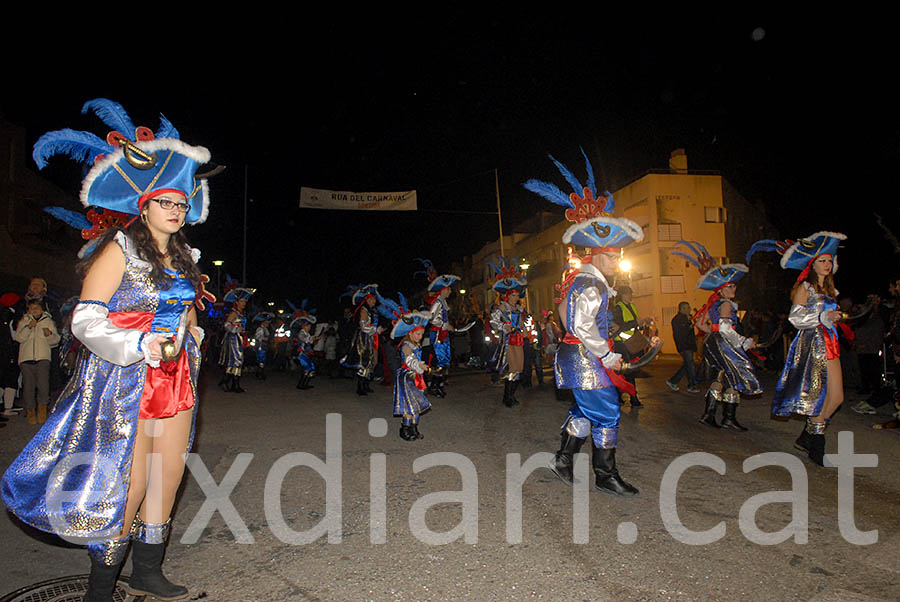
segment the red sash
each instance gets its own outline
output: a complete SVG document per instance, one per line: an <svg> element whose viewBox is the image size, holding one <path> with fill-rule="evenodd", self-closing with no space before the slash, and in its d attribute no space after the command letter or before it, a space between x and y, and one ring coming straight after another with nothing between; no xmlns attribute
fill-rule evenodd
<svg viewBox="0 0 900 602"><path fill-rule="evenodd" d="M186 352L182 352L174 363L161 363L159 368L148 367L140 403L139 418L144 419L169 417L193 407L194 403L193 389L190 382L190 369ZM154 314L149 312L110 312L109 317L115 326L122 328L136 329L149 333Z"/></svg>
<svg viewBox="0 0 900 602"><path fill-rule="evenodd" d="M420 391L424 391L426 389L426 385L423 374L416 373L414 380L415 385ZM409 371L410 369L405 363L401 363L401 369Z"/></svg>
<svg viewBox="0 0 900 602"><path fill-rule="evenodd" d="M828 360L839 359L840 355L840 347L838 339L830 329L819 326L823 333L826 351L826 359Z"/></svg>
<svg viewBox="0 0 900 602"><path fill-rule="evenodd" d="M510 332L508 338L508 344L511 346L518 346L516 347L524 346L524 338L522 332Z"/></svg>

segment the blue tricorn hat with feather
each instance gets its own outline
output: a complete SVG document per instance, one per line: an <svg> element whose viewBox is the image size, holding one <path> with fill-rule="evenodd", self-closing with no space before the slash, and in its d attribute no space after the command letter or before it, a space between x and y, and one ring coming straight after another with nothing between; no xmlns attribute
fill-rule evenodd
<svg viewBox="0 0 900 602"><path fill-rule="evenodd" d="M817 257L824 255L830 255L833 260L832 274L838 270L837 253L840 242L847 239L846 235L837 232L821 231L802 239L781 241L766 239L755 242L747 253L746 260L749 264L752 255L759 251L775 251L781 255L780 265L784 269L793 269L802 271L798 280L804 280L812 263Z"/></svg>
<svg viewBox="0 0 900 602"><path fill-rule="evenodd" d="M459 276L452 274L438 274L432 262L427 259L415 258L425 269L414 272L414 277L420 274L425 275L429 281L427 288L428 293L436 293L452 285L460 280Z"/></svg>
<svg viewBox="0 0 900 602"><path fill-rule="evenodd" d="M608 192L598 196L593 170L586 154L580 149L586 164L587 181L584 187L571 171L551 155L548 155L574 191L567 195L554 184L534 179L527 180L522 186L553 203L567 208L565 215L568 220L575 223L567 229L562 238L564 243L585 247L618 249L643 239L643 230L638 224L625 218L616 218L612 216L614 202L612 194Z"/></svg>
<svg viewBox="0 0 900 602"><path fill-rule="evenodd" d="M397 338L402 337L417 328L426 328L430 322L431 316L430 312L422 311L410 311L406 299L402 294L398 292L398 303L375 292L379 303L377 307L378 312L393 322L393 327L391 333L391 338Z"/></svg>
<svg viewBox="0 0 900 602"><path fill-rule="evenodd" d="M376 295L378 286L377 284L364 284L352 285L353 284L347 286L347 290L339 296L342 298L345 296L350 296L353 305L360 305L367 297Z"/></svg>
<svg viewBox="0 0 900 602"><path fill-rule="evenodd" d="M717 266L708 251L700 242L680 240L675 243L676 247L681 245L690 250L689 254L681 250L672 250L670 254L682 257L697 268L701 275L695 288L706 290L716 290L726 285L735 283L746 275L750 268L743 264L726 264Z"/></svg>
<svg viewBox="0 0 900 602"><path fill-rule="evenodd" d="M92 110L112 129L104 139L88 132L65 129L46 133L34 144L33 157L39 168L44 168L49 157L58 154L67 154L72 158L92 165L82 183L80 199L84 206L101 208L137 216L143 203L153 195L168 191L176 191L184 195L190 208L184 220L191 225L206 221L209 204L208 186L205 179L196 180L197 168L211 159L207 148L187 144L180 140L178 130L164 117L160 117L160 127L156 133L144 126L136 127L120 104L104 99L95 99L84 104L82 114Z"/></svg>
<svg viewBox="0 0 900 602"><path fill-rule="evenodd" d="M518 291L521 296L528 286L527 275L524 271L519 270L517 257L509 261L503 257L498 258L499 265L489 262L486 264L495 272L495 281L491 288L499 293L504 294L514 290Z"/></svg>
<svg viewBox="0 0 900 602"><path fill-rule="evenodd" d="M292 316L292 321L290 325L292 328L296 325L302 325L307 323L311 325L315 324L317 321L316 315L317 309L308 307L309 303L308 299L304 297L299 308L292 303L288 302L293 311Z"/></svg>

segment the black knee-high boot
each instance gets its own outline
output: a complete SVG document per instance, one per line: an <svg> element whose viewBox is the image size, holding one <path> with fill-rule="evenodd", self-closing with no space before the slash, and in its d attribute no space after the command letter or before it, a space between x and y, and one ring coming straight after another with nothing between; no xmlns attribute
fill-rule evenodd
<svg viewBox="0 0 900 602"><path fill-rule="evenodd" d="M367 392L365 384L365 378L361 376L357 376L357 392L356 390L357 395L363 396L367 395Z"/></svg>
<svg viewBox="0 0 900 602"><path fill-rule="evenodd" d="M118 575L128 549L129 537L121 539L105 541L88 545L88 552L91 562L91 569L88 584L88 588L83 598L84 602L110 602L113 598Z"/></svg>
<svg viewBox="0 0 900 602"><path fill-rule="evenodd" d="M592 455L592 463L595 475L595 486L598 491L621 497L633 497L639 495L639 490L623 480L619 474L616 465L616 448L606 449L594 447Z"/></svg>
<svg viewBox="0 0 900 602"><path fill-rule="evenodd" d="M736 418L736 409L738 404L725 402L723 405L723 418L721 422L721 428L726 429L731 429L741 431L747 431L748 429L739 423Z"/></svg>
<svg viewBox="0 0 900 602"><path fill-rule="evenodd" d="M574 482L573 468L574 462L574 455L578 453L585 441L585 438L579 438L569 434L567 430L563 429L561 436L561 446L550 465L550 469L561 479L565 482L571 484Z"/></svg>
<svg viewBox="0 0 900 602"><path fill-rule="evenodd" d="M306 371L301 367L296 388L299 389L305 389Z"/></svg>
<svg viewBox="0 0 900 602"><path fill-rule="evenodd" d="M512 395L512 391L513 381L506 379L504 381L504 387L503 404L507 407L513 407L514 403Z"/></svg>
<svg viewBox="0 0 900 602"><path fill-rule="evenodd" d="M132 574L125 591L133 595L152 595L158 599L168 601L185 599L189 593L186 587L171 583L163 574L161 568L166 545L170 521L152 526L144 523L137 518L132 547Z"/></svg>
<svg viewBox="0 0 900 602"><path fill-rule="evenodd" d="M705 401L705 409L703 415L699 421L704 424L720 429L720 425L716 422L717 400L712 389L710 389L707 393Z"/></svg>

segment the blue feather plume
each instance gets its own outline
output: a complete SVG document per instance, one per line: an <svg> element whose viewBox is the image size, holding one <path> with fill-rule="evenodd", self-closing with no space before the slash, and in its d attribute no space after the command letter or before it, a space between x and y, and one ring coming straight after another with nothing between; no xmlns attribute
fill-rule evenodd
<svg viewBox="0 0 900 602"><path fill-rule="evenodd" d="M289 307L292 313L297 311L297 307L290 301L291 300L285 299L285 301Z"/></svg>
<svg viewBox="0 0 900 602"><path fill-rule="evenodd" d="M690 263L699 269L702 269L700 263L693 257L681 251L672 251L669 255L677 255L682 257L686 259Z"/></svg>
<svg viewBox="0 0 900 602"><path fill-rule="evenodd" d="M555 204L570 208L575 208L568 194L565 193L554 184L534 179L530 179L523 183L523 187L530 191L535 193L549 201Z"/></svg>
<svg viewBox="0 0 900 602"><path fill-rule="evenodd" d="M377 311L390 320L394 321L398 319L399 316L403 314L402 308L397 303L392 300L382 296L381 294L376 291L376 297L378 300Z"/></svg>
<svg viewBox="0 0 900 602"><path fill-rule="evenodd" d="M590 162L583 148L580 148L582 154L585 160L585 165L586 169L587 177L586 187L593 192L595 197L597 196L597 192L594 173Z"/></svg>
<svg viewBox="0 0 900 602"><path fill-rule="evenodd" d="M567 167L557 160L551 155L547 155L555 165L566 180L573 189L574 192L580 196L583 194L583 187L576 177L574 175Z"/></svg>
<svg viewBox="0 0 900 602"><path fill-rule="evenodd" d="M112 152L114 148L105 141L91 133L69 129L63 129L44 134L35 143L32 156L39 169L46 167L48 157L58 154L66 154L77 161L92 163L98 155Z"/></svg>
<svg viewBox="0 0 900 602"><path fill-rule="evenodd" d="M603 194L608 198L604 207L604 212L609 213L613 213L615 204L612 192L607 191Z"/></svg>
<svg viewBox="0 0 900 602"><path fill-rule="evenodd" d="M91 110L106 124L131 140L134 140L136 128L125 110L120 104L107 99L100 98L86 102L82 108L82 113L85 114Z"/></svg>
<svg viewBox="0 0 900 602"><path fill-rule="evenodd" d="M62 221L79 230L90 230L93 225L82 213L55 206L44 207L44 211Z"/></svg>
<svg viewBox="0 0 900 602"><path fill-rule="evenodd" d="M173 124L166 119L161 113L160 116L160 125L158 129L155 133L155 138L169 138L180 139L180 134Z"/></svg>
<svg viewBox="0 0 900 602"><path fill-rule="evenodd" d="M501 268L492 262L488 261L487 264L494 272L495 274L499 274L502 272Z"/></svg>
<svg viewBox="0 0 900 602"><path fill-rule="evenodd" d="M400 302L401 309L402 309L404 313L409 312L407 299L405 297L402 293L398 291L397 295Z"/></svg>
<svg viewBox="0 0 900 602"><path fill-rule="evenodd" d="M746 255L746 263L749 264L752 255L759 251L777 251L778 249L777 245L778 241L769 239L763 239L765 240L760 240L754 243L748 251Z"/></svg>

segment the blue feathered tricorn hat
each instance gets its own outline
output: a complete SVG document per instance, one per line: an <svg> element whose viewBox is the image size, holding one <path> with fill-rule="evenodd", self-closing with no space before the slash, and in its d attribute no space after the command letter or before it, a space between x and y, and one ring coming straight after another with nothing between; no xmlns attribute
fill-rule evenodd
<svg viewBox="0 0 900 602"><path fill-rule="evenodd" d="M160 127L156 133L144 126L136 127L120 104L104 99L95 99L84 104L82 114L93 110L112 130L103 139L91 133L66 129L49 132L40 137L34 146L33 157L38 167L43 168L51 155L67 154L72 158L92 165L82 183L80 199L84 206L101 208L131 215L139 215L141 205L153 194L168 191L176 191L183 194L191 208L184 220L190 224L201 223L207 219L209 204L208 186L205 179L197 180L195 176L199 166L210 161L210 153L205 147L191 146L180 140L178 130L164 117L160 115Z"/></svg>
<svg viewBox="0 0 900 602"><path fill-rule="evenodd" d="M241 300L249 300L255 293L257 289L242 287L234 287L226 293L223 299L226 302L230 302L232 303Z"/></svg>
<svg viewBox="0 0 900 602"><path fill-rule="evenodd" d="M619 249L643 239L643 230L638 224L625 218L616 218L612 216L614 202L612 194L607 191L604 195L598 195L593 170L586 154L580 149L585 161L587 176L586 185L582 185L570 170L551 155L548 155L574 191L567 195L554 184L533 179L528 180L522 185L527 189L558 205L566 207L565 217L574 224L567 229L562 238L564 243L585 247Z"/></svg>
<svg viewBox="0 0 900 602"><path fill-rule="evenodd" d="M511 262L507 261L503 256L498 259L500 265L489 262L486 264L495 272L495 281L492 287L497 293L505 294L515 290L522 296L528 284L526 273L518 269L518 263L517 258L513 258Z"/></svg>
<svg viewBox="0 0 900 602"><path fill-rule="evenodd" d="M830 255L833 259L832 274L838 270L837 256L838 246L848 237L841 233L825 231L820 231L797 241L789 240L781 241L766 239L755 242L747 253L746 260L749 264L752 255L759 251L775 251L781 255L780 265L784 269L802 270L798 280L804 280L813 261L818 257L824 255Z"/></svg>
<svg viewBox="0 0 900 602"><path fill-rule="evenodd" d="M313 308L308 308L309 300L305 298L301 301L301 306L298 308L289 302L289 304L293 310L292 321L289 327L300 326L307 324L313 325L316 323L317 319L315 315L317 313L317 309Z"/></svg>
<svg viewBox="0 0 900 602"><path fill-rule="evenodd" d="M444 289L449 287L460 280L459 276L452 274L438 274L436 269L431 261L427 259L415 258L425 269L414 272L414 277L420 274L425 275L429 281L427 288L427 293L437 293Z"/></svg>
<svg viewBox="0 0 900 602"><path fill-rule="evenodd" d="M364 284L352 285L353 284L347 286L347 290L339 297L350 296L353 305L360 305L367 297L376 295L378 286L377 284Z"/></svg>
<svg viewBox="0 0 900 602"><path fill-rule="evenodd" d="M726 285L735 283L746 275L750 268L743 264L726 264L717 266L707 250L702 244L696 241L679 240L675 243L675 247L682 245L691 251L691 255L681 250L674 250L669 254L680 256L696 267L700 272L701 276L697 283L696 288L706 290L716 290Z"/></svg>
<svg viewBox="0 0 900 602"><path fill-rule="evenodd" d="M266 311L262 311L258 313L252 318L254 323L258 322L261 323L265 321L269 321L270 322L274 320L276 316L273 312Z"/></svg>
<svg viewBox="0 0 900 602"><path fill-rule="evenodd" d="M381 314L392 321L394 325L391 332L391 338L397 338L402 337L417 328L427 328L431 318L430 312L424 311L410 311L406 299L402 294L398 292L399 303L387 298L376 292L376 296L379 302L377 309Z"/></svg>

